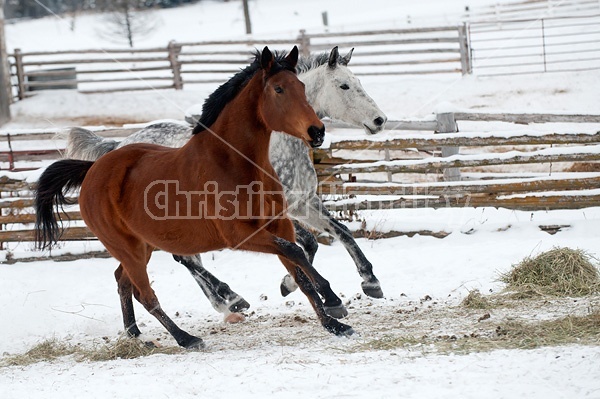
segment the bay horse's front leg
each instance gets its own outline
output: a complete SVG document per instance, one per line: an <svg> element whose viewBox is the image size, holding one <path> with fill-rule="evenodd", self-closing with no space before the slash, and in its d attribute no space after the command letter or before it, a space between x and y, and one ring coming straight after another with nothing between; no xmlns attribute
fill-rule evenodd
<svg viewBox="0 0 600 399"><path fill-rule="evenodd" d="M245 299L230 289L228 285L220 280L205 269L202 264L200 253L192 256L185 256L173 255L175 260L185 266L192 275L215 310L220 313L225 314L241 312L248 309L250 305Z"/></svg>
<svg viewBox="0 0 600 399"><path fill-rule="evenodd" d="M351 327L335 320L331 315L340 318L348 314L339 297L331 290L329 282L318 273L307 260L303 250L293 242L265 230L256 231L253 227L244 232L242 228L238 228L237 233L239 234L240 244L234 247L237 249L274 254L278 255L283 264L292 276L308 299L325 329L337 335L350 335L355 332ZM268 227L277 233L293 239L294 233L292 223L286 220L281 223L274 222ZM320 298L323 297L324 303Z"/></svg>
<svg viewBox="0 0 600 399"><path fill-rule="evenodd" d="M352 234L346 226L332 217L325 207L321 200L315 195L310 200L309 206L307 208L307 218L302 221L317 230L328 232L340 240L354 261L356 265L358 273L362 278L361 287L364 293L369 296L375 298L380 298L384 297L380 282L374 274L372 265L366 257L354 239Z"/></svg>
<svg viewBox="0 0 600 399"><path fill-rule="evenodd" d="M335 318L345 317L348 313L342 303L340 298L331 290L329 282L320 275L307 261L301 248L293 243L276 236L275 241L282 253L279 257L282 262L297 283L302 292L306 295L322 324L327 331L339 336L347 336L352 335L354 331L351 326L338 322ZM324 298L325 302L321 301L319 294Z"/></svg>
<svg viewBox="0 0 600 399"><path fill-rule="evenodd" d="M302 250L299 246L282 238L276 237L274 240L284 254L279 258L284 262L286 258L290 260L299 267L302 272L309 278L317 292L324 298L324 308L329 315L336 318L344 318L348 313L342 303L341 299L331 290L329 282L323 277L317 271L306 259ZM285 266L296 282L297 268Z"/></svg>

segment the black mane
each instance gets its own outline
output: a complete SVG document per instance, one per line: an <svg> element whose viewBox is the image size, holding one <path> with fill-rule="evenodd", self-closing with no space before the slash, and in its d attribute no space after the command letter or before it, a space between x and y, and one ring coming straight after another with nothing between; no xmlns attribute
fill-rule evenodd
<svg viewBox="0 0 600 399"><path fill-rule="evenodd" d="M202 109L202 113L192 133L196 134L206 130L215 123L219 115L227 104L232 101L260 69L261 52L257 50L254 53L254 59L250 65L242 69L228 81L217 88L213 93L208 96L203 105ZM268 75L273 75L283 70L288 70L296 73L296 69L284 60L288 52L282 52L274 51L275 61Z"/></svg>

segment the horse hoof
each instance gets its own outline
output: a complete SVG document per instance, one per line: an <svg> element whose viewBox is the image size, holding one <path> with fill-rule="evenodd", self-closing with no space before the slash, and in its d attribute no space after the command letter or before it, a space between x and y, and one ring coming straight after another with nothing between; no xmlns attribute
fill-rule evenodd
<svg viewBox="0 0 600 399"><path fill-rule="evenodd" d="M229 306L229 311L233 313L239 313L246 310L250 308L250 304L244 299L240 297L240 298L230 305Z"/></svg>
<svg viewBox="0 0 600 399"><path fill-rule="evenodd" d="M245 321L245 316L241 313L231 313L224 317L224 321L227 323L232 324L240 323Z"/></svg>
<svg viewBox="0 0 600 399"><path fill-rule="evenodd" d="M354 334L355 332L351 326L338 322L334 320L334 321L327 325L325 327L327 331L341 337L348 337Z"/></svg>
<svg viewBox="0 0 600 399"><path fill-rule="evenodd" d="M152 349L157 349L161 347L161 345L156 341L143 341L142 343L145 348Z"/></svg>
<svg viewBox="0 0 600 399"><path fill-rule="evenodd" d="M331 317L335 318L336 319L340 319L345 317L349 314L348 313L347 309L341 304L340 305L334 306L324 306L325 313Z"/></svg>
<svg viewBox="0 0 600 399"><path fill-rule="evenodd" d="M384 296L383 292L380 285L378 281L374 283L370 282L363 282L361 283L361 287L364 293L368 296L374 298L383 298Z"/></svg>
<svg viewBox="0 0 600 399"><path fill-rule="evenodd" d="M138 325L133 325L126 329L126 332L129 337L136 338L140 336L141 334L141 332L137 326Z"/></svg>
<svg viewBox="0 0 600 399"><path fill-rule="evenodd" d="M337 336L348 337L349 337L356 333L355 332L353 328L351 326L345 325L343 326L348 328L342 330L337 334L336 334Z"/></svg>
<svg viewBox="0 0 600 399"><path fill-rule="evenodd" d="M283 297L285 297L294 291L298 288L298 286L292 277L288 274L289 275L284 276L280 285L280 291Z"/></svg>
<svg viewBox="0 0 600 399"><path fill-rule="evenodd" d="M192 338L189 342L182 346L189 350L197 350L204 349L205 345L202 339L197 337L192 337Z"/></svg>

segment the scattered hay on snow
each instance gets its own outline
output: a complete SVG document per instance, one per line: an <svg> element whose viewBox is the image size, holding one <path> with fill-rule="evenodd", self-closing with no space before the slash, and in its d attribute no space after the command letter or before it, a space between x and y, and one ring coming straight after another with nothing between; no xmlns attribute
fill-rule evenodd
<svg viewBox="0 0 600 399"><path fill-rule="evenodd" d="M51 361L61 357L70 355L74 353L76 349L71 345L59 342L57 339L53 338L44 341L38 344L23 354L11 356L3 360L0 365L9 366L24 366L43 361Z"/></svg>
<svg viewBox="0 0 600 399"><path fill-rule="evenodd" d="M476 352L484 352L502 349L532 349L541 347L573 344L584 345L600 345L600 312L596 310L586 315L580 316L569 315L558 319L529 322L518 320L509 320L496 324L494 329L486 333L482 332L466 335L424 335L417 337L413 336L391 335L381 338L366 340L355 347L354 351L388 350L401 349L421 352L425 354L431 353L444 354L466 354Z"/></svg>
<svg viewBox="0 0 600 399"><path fill-rule="evenodd" d="M461 303L461 305L467 308L472 309L489 309L491 306L490 300L483 295L482 295L480 291L475 289L468 292L470 293L465 297Z"/></svg>
<svg viewBox="0 0 600 399"><path fill-rule="evenodd" d="M182 349L178 347L172 347L156 346L151 343L146 343L138 339L121 336L114 342L104 343L92 349L86 350L80 350L78 354L80 358L79 360L104 361L120 359L132 359L157 354L169 354L182 353Z"/></svg>
<svg viewBox="0 0 600 399"><path fill-rule="evenodd" d="M169 347L157 346L145 343L138 339L123 336L112 342L107 342L97 345L92 348L85 348L81 346L75 346L67 343L61 342L55 338L46 340L38 344L23 354L8 356L0 362L0 366L24 366L39 362L52 361L65 356L74 355L77 361L105 361L121 359L131 359L158 354L172 354L183 353L183 349L179 347Z"/></svg>
<svg viewBox="0 0 600 399"><path fill-rule="evenodd" d="M582 296L600 292L600 276L596 265L591 261L597 261L594 257L582 250L576 250L568 248L554 248L533 258L527 257L518 264L513 266L512 270L500 275L500 280L507 284L507 290L515 291L519 295L529 296L536 294L542 294L560 296Z"/></svg>

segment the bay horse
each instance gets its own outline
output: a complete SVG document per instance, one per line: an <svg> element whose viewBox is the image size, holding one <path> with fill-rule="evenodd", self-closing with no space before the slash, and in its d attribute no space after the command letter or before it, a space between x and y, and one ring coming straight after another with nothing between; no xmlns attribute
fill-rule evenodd
<svg viewBox="0 0 600 399"><path fill-rule="evenodd" d="M179 328L162 309L149 281L146 267L155 247L174 254L188 255L228 248L273 254L277 256L308 298L324 328L335 335L352 335L353 328L334 319L348 314L341 301L331 288L328 281L313 268L300 247L296 244L293 224L286 214L286 203L282 188L269 161L268 150L272 130L285 132L315 146L323 143L324 125L307 102L302 83L297 78L295 70L299 52L296 46L283 60L277 60L266 46L252 64L217 89L206 101L206 117L193 129L193 136L184 147L176 149L150 144L133 144L110 152L96 161L60 160L49 166L39 178L35 199L37 216L35 228L37 247L44 249L57 242L61 232L54 209L69 202L65 196L68 190L80 187L79 202L81 216L89 228L120 263L115 272L125 329L133 337L141 334L135 320L132 295L169 331L179 345L188 348L203 348L203 341Z"/></svg>
<svg viewBox="0 0 600 399"><path fill-rule="evenodd" d="M295 220L296 235L312 263L318 247L315 237L302 226L305 225L316 230L328 232L340 240L350 254L362 279L362 290L368 296L379 298L383 296L381 286L373 271L372 265L363 253L347 228L328 213L317 194L317 177L308 148L301 139L283 133L273 132L270 143L269 158L283 186L288 205L288 215ZM387 118L364 89L358 79L348 67L353 52L353 48L344 56L340 55L336 45L330 52L300 56L296 68L300 80L304 83L307 99L319 117L327 117L362 128L369 134L375 134L382 130ZM134 133L120 142L102 137L86 129L74 128L68 133L66 157L94 161L108 152L132 143L152 143L173 147L182 147L192 136L192 127L186 124L173 122L162 122L150 125ZM191 273L215 309L226 316L231 312L239 312L249 308L251 304L204 268L199 254L192 256L174 255L175 259L184 265ZM281 291L285 296L298 287L288 273L282 281ZM194 125L202 115L188 115L185 120ZM282 58L286 55L280 52L275 58Z"/></svg>

